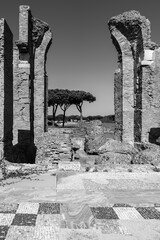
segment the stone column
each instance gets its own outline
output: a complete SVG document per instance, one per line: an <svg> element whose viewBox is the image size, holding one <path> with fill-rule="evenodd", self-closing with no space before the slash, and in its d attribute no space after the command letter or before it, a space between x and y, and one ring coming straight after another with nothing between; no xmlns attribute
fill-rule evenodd
<svg viewBox="0 0 160 240"><path fill-rule="evenodd" d="M115 116L115 136L116 140L121 141L122 141L123 125L123 113L122 96L122 73L121 68L119 68L115 71L114 78L114 101L115 105L114 103Z"/></svg>
<svg viewBox="0 0 160 240"><path fill-rule="evenodd" d="M115 75L115 92L114 90L115 96L115 110L116 132L115 134L117 138L117 140L120 140L131 143L133 146L134 140L134 61L130 44L124 35L118 30L114 28L113 30L112 28L112 38L114 39L114 43L117 44L116 47L119 51L119 56L120 60L119 65L120 67L118 71Z"/></svg>
<svg viewBox="0 0 160 240"><path fill-rule="evenodd" d="M29 23L30 11L30 7L26 5L21 5L19 8L19 40L24 43L28 43L28 39L29 27Z"/></svg>
<svg viewBox="0 0 160 240"><path fill-rule="evenodd" d="M49 30L45 32L43 39L40 46L36 48L35 55L35 70L34 89L34 123L35 139L39 134L40 136L43 132L47 131L47 109L48 107L46 103L48 88L48 82L47 84L48 79L46 77L46 58L47 52L51 42L52 35L50 30Z"/></svg>

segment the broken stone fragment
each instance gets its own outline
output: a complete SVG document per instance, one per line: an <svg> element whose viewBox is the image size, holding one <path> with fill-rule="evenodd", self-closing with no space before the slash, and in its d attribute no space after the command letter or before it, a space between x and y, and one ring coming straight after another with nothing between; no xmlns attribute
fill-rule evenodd
<svg viewBox="0 0 160 240"><path fill-rule="evenodd" d="M84 146L85 138L78 137L76 138L72 137L74 138L71 138L71 148L75 151L80 150L84 150Z"/></svg>
<svg viewBox="0 0 160 240"><path fill-rule="evenodd" d="M114 152L105 152L107 153L102 153L104 154L100 155L100 158L99 163L103 164L104 165L106 164L104 163L115 164L130 164L133 158L134 157L130 154L125 154Z"/></svg>
<svg viewBox="0 0 160 240"><path fill-rule="evenodd" d="M84 149L86 153L91 154L98 154L97 152L99 147L103 145L106 141L106 134L105 127L103 126L101 121L97 120L95 121L91 121L89 126L86 127L86 133Z"/></svg>
<svg viewBox="0 0 160 240"><path fill-rule="evenodd" d="M108 139L104 145L103 145L98 149L98 153L101 154L108 152L118 153L125 154L134 154L138 151L133 146L128 143L122 142L112 139Z"/></svg>
<svg viewBox="0 0 160 240"><path fill-rule="evenodd" d="M157 151L157 152L147 149L145 150L144 150L140 152L136 155L135 156L132 161L133 164L149 164L154 165L156 166L160 164L160 151Z"/></svg>
<svg viewBox="0 0 160 240"><path fill-rule="evenodd" d="M156 166L160 164L160 146L153 144L149 143L145 143L141 142L143 143L135 143L136 148L140 151L134 156L134 157L132 161L133 164L151 164Z"/></svg>

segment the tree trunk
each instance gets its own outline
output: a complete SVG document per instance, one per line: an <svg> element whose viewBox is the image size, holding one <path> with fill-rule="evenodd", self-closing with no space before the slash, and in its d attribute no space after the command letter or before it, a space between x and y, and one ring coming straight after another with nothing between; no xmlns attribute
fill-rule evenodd
<svg viewBox="0 0 160 240"><path fill-rule="evenodd" d="M65 115L66 111L70 106L70 104L63 104L65 105L60 105L61 110L62 108L63 114L63 123L62 127L64 127L65 119Z"/></svg>
<svg viewBox="0 0 160 240"><path fill-rule="evenodd" d="M63 126L61 127L64 127L65 121L65 115L66 111L63 111Z"/></svg>
<svg viewBox="0 0 160 240"><path fill-rule="evenodd" d="M57 104L53 106L53 115L52 113L53 117L52 124L55 125L55 119L56 113L58 106L58 104Z"/></svg>
<svg viewBox="0 0 160 240"><path fill-rule="evenodd" d="M54 127L55 121L55 115L54 106L53 109L53 117L52 124Z"/></svg>
<svg viewBox="0 0 160 240"><path fill-rule="evenodd" d="M82 112L82 108L83 102L80 104L78 104L76 105L77 109L80 113L80 122L82 122L83 118Z"/></svg>
<svg viewBox="0 0 160 240"><path fill-rule="evenodd" d="M80 122L82 122L83 118L82 111L82 107L80 110Z"/></svg>

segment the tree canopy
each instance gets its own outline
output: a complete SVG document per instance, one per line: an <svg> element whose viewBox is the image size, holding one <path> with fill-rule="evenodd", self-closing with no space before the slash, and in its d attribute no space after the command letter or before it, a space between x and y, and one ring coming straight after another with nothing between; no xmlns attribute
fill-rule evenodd
<svg viewBox="0 0 160 240"><path fill-rule="evenodd" d="M77 90L59 89L50 89L48 92L48 106L53 106L53 121L55 121L55 117L58 106L62 109L63 113L63 125L64 127L65 118L65 114L67 109L72 105L76 105L77 108L80 113L80 120L82 120L82 106L84 102L84 101L88 101L90 103L95 101L97 99L91 93L83 91Z"/></svg>
<svg viewBox="0 0 160 240"><path fill-rule="evenodd" d="M95 98L91 93L83 91L76 90L78 91L73 90L71 96L71 100L72 104L75 104L77 108L77 109L80 113L80 119L82 122L82 106L84 102L84 101L88 101L90 103L95 101L96 100L96 96Z"/></svg>

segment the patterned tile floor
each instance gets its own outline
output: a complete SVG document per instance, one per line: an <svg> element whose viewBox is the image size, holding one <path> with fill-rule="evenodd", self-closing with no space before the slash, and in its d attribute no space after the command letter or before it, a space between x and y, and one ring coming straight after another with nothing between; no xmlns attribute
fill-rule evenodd
<svg viewBox="0 0 160 240"><path fill-rule="evenodd" d="M61 172L56 175L51 172L39 175L34 175L24 179L10 179L3 181L0 187L0 240L88 240L156 240L160 239L160 173L154 173L150 174L142 173L85 173L74 173Z"/></svg>
<svg viewBox="0 0 160 240"><path fill-rule="evenodd" d="M111 207L91 207L87 205L83 206L78 213L70 214L66 204L56 203L35 203L26 202L18 204L0 204L0 240L20 240L27 239L25 240L34 239L39 240L41 239L46 240L50 240L59 239L59 234L62 229L82 229L86 230L95 229L100 229L102 234L109 234L113 233L120 234L129 234L128 230L119 224L119 220L147 221L147 219L153 219L160 220L160 208L155 206L156 207L134 207L129 205L123 204L115 204Z"/></svg>

